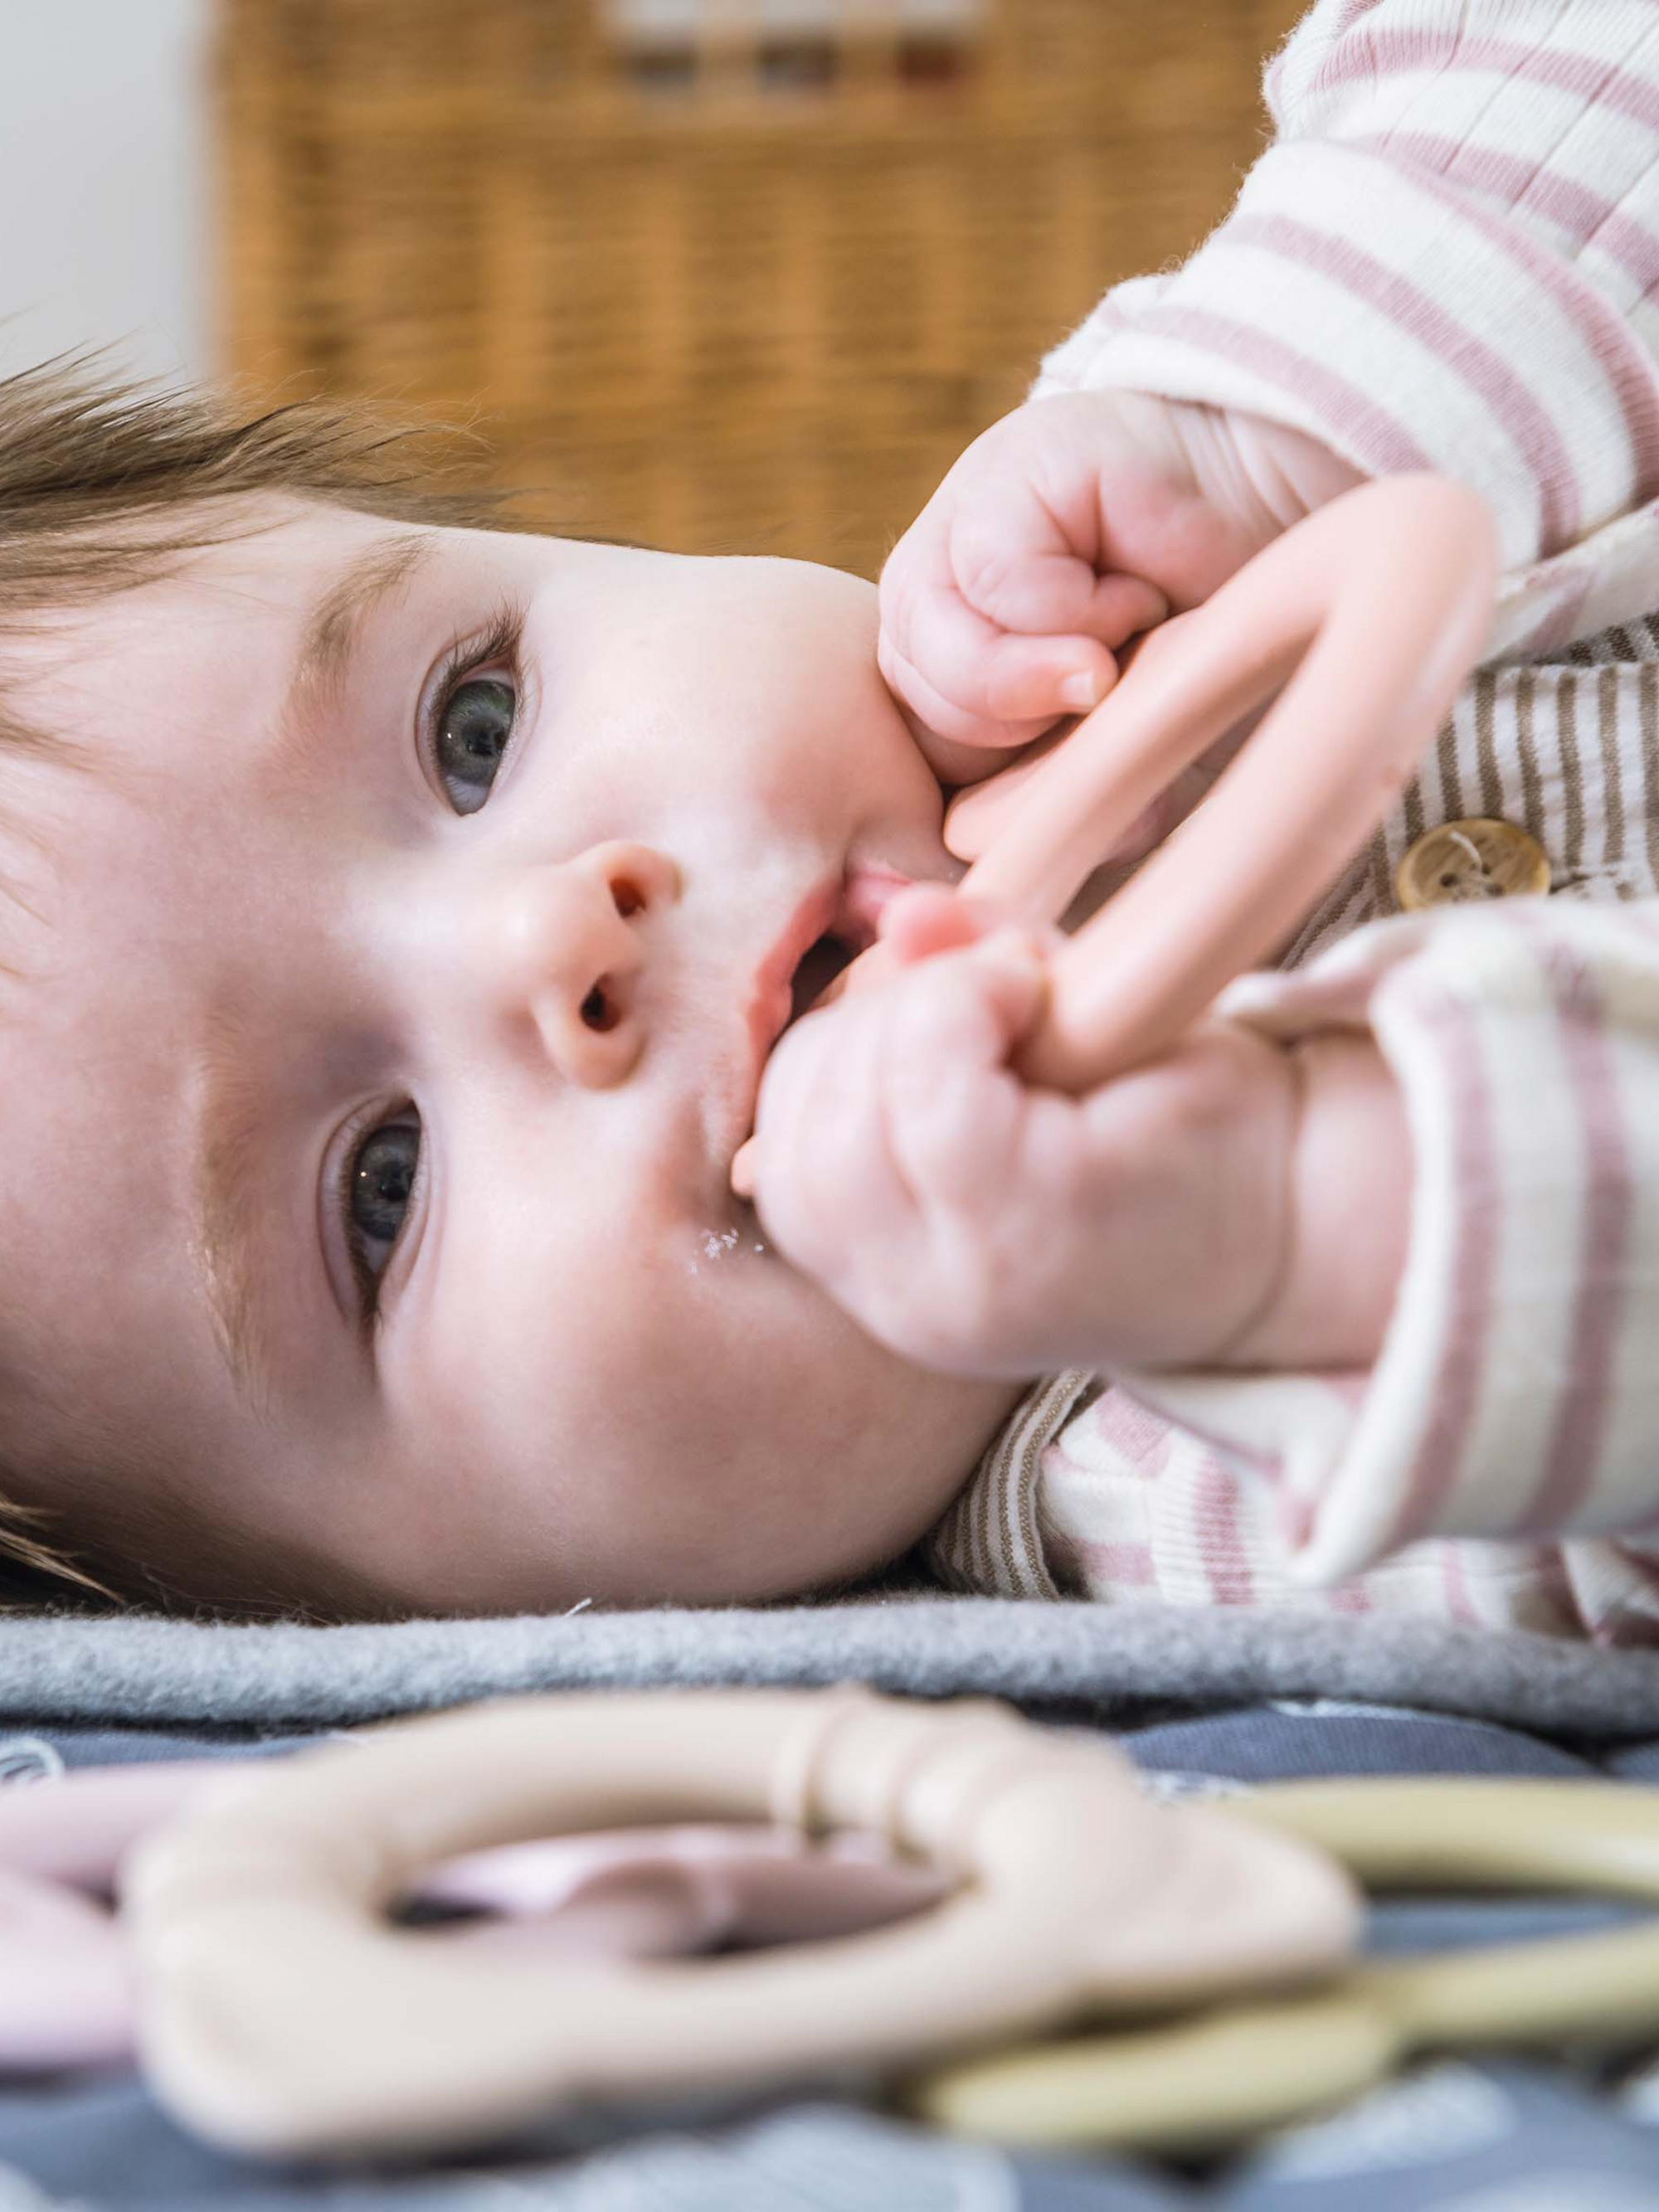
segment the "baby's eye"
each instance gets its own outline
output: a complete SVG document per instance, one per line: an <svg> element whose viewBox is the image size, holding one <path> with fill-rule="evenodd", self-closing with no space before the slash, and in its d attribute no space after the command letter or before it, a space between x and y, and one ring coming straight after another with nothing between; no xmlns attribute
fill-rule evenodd
<svg viewBox="0 0 1659 2212"><path fill-rule="evenodd" d="M480 810L489 797L500 763L512 736L517 705L515 686L503 676L469 676L453 687L441 700L435 716L432 745L434 767L457 813L466 814Z"/></svg>
<svg viewBox="0 0 1659 2212"><path fill-rule="evenodd" d="M348 1165L346 1182L347 1240L361 1288L366 1278L370 1287L383 1268L402 1227L415 1180L420 1146L419 1125L401 1122L378 1126L361 1141ZM385 1248L372 1258L364 1248L373 1245Z"/></svg>

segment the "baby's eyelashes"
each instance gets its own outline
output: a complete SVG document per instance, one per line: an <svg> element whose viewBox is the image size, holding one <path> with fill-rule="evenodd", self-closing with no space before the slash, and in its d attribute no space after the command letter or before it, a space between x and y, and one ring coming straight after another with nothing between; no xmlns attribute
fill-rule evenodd
<svg viewBox="0 0 1659 2212"><path fill-rule="evenodd" d="M519 667L525 617L520 609L503 607L485 631L458 641L425 690L419 739L428 774L455 812L465 816L480 811L491 796L498 773L516 732L523 690Z"/></svg>

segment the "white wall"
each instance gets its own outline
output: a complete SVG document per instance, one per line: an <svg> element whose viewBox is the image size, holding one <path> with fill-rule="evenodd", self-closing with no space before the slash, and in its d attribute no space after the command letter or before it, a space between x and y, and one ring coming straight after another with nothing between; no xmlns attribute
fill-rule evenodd
<svg viewBox="0 0 1659 2212"><path fill-rule="evenodd" d="M212 368L207 282L208 230L205 82L210 0L0 0L0 362L11 367L89 342L122 341L122 358L141 370L205 374Z"/></svg>

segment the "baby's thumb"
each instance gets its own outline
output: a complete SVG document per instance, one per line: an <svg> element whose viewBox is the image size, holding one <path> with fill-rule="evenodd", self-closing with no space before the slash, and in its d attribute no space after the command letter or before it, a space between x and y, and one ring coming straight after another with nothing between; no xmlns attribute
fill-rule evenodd
<svg viewBox="0 0 1659 2212"><path fill-rule="evenodd" d="M986 647L981 691L988 715L1005 721L1053 720L1067 714L1085 714L1103 699L1117 680L1118 665L1114 654L1096 640L1082 636L1033 638L1004 634Z"/></svg>
<svg viewBox="0 0 1659 2212"><path fill-rule="evenodd" d="M1124 574L1097 574L1080 558L1060 559L1050 555L1024 563L978 611L1000 626L984 645L981 680L988 713L1008 722L1086 713L1101 702L1116 681L1120 668L1113 648L1161 622L1170 611L1163 594L1142 579ZM1071 588L1057 588L1063 577Z"/></svg>
<svg viewBox="0 0 1659 2212"><path fill-rule="evenodd" d="M1040 940L1030 931L1009 927L987 938L973 949L974 958L984 979L987 993L999 1017L1006 1046L1012 1048L1030 1035L1048 1011L1050 969Z"/></svg>
<svg viewBox="0 0 1659 2212"><path fill-rule="evenodd" d="M902 890L886 902L877 921L879 940L893 965L909 966L943 952L967 948L1009 928L1015 920L1007 909L965 896L940 884L918 884Z"/></svg>
<svg viewBox="0 0 1659 2212"><path fill-rule="evenodd" d="M909 971L917 981L908 1004L893 1006L896 1036L893 1056L910 1078L925 1087L950 1066L1000 1066L1038 1027L1048 1008L1048 968L1039 939L1028 928L1005 927L970 946Z"/></svg>

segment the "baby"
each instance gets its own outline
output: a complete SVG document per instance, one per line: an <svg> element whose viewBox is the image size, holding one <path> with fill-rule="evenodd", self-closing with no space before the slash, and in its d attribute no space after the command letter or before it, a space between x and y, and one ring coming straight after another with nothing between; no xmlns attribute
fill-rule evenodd
<svg viewBox="0 0 1659 2212"><path fill-rule="evenodd" d="M43 601L8 637L1 1015L9 1048L5 1462L10 1497L51 1514L87 1571L110 1585L186 1600L330 1612L553 1608L580 1601L743 1600L848 1575L903 1550L948 1502L1015 1394L1006 1382L931 1376L877 1343L778 1255L728 1181L792 975L811 943L837 925L860 931L860 887L873 878L949 881L939 787L876 672L874 587L839 573L776 560L704 560L376 517L374 467L300 415L237 430L200 406L155 403L105 430L54 375L5 389L6 602ZM93 508L85 543L53 527L71 498Z"/></svg>
<svg viewBox="0 0 1659 2212"><path fill-rule="evenodd" d="M1564 1547L1424 1545L1334 1594L1621 1634L1653 1615L1639 1544L1577 1541L1656 1513L1644 1448L1659 1180L1638 1114L1659 1018L1654 650L1647 629L1611 629L1659 605L1659 399L1648 351L1656 78L1644 9L1576 4L1439 30L1405 0L1323 0L1270 82L1281 131L1229 221L1183 272L1119 288L1049 362L1032 401L969 450L872 586L805 563L698 559L448 525L371 430L301 411L242 425L207 400L101 398L56 370L0 386L1 1028L8 1042L4 1476L16 1556L143 1599L324 1616L753 1600L845 1583L931 1538L940 1571L969 1588L1231 1600L1285 1595L1285 1542L1329 1580L1431 1532L1573 1531ZM1004 1064L1039 1006L1044 940L948 902L941 795L1102 693L1133 632L1203 596L1282 527L1365 475L1429 464L1467 476L1496 508L1510 570L1495 641L1516 665L1480 680L1397 820L1286 951L1291 966L1395 905L1390 863L1441 823L1502 815L1601 904L1504 901L1365 931L1302 973L1253 981L1179 1053L1079 1103L1022 1091ZM784 1029L842 959L882 930L905 963L891 983ZM757 1205L732 1194L731 1163L756 1127ZM1557 141L1618 187L1601 217Z"/></svg>

